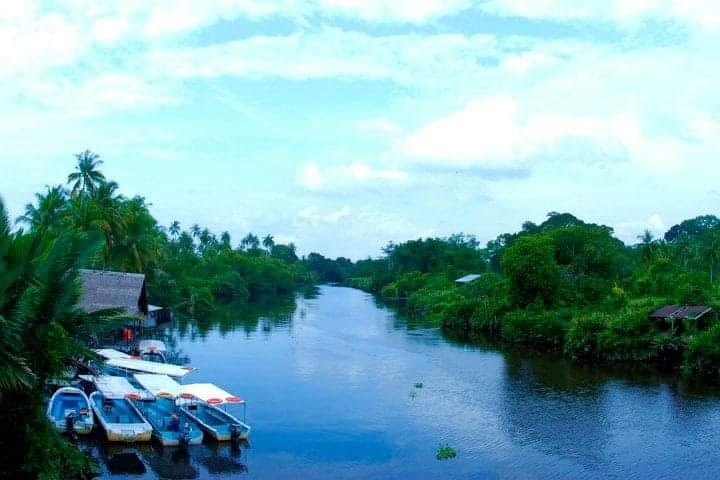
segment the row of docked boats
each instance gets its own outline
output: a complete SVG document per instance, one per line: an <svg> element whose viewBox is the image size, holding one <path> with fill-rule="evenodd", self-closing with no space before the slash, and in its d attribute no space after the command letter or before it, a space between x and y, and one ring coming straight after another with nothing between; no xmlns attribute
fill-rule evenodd
<svg viewBox="0 0 720 480"><path fill-rule="evenodd" d="M145 442L155 438L164 446L192 445L201 443L205 435L217 441L248 440L251 428L245 421L245 401L213 384L208 383L180 384L171 377L183 378L192 368L146 360L111 349L95 350L105 361L104 371L97 375L79 375L80 387L64 387L57 390L50 399L47 410L48 419L60 431L81 434L91 433L94 424L102 428L108 441L115 442ZM243 417L242 421L228 411L227 406L238 405L243 407Z"/></svg>

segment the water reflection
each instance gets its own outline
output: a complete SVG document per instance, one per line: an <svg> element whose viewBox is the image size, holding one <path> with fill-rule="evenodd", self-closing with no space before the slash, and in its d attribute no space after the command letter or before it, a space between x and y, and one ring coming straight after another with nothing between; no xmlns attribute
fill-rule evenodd
<svg viewBox="0 0 720 480"><path fill-rule="evenodd" d="M464 338L443 333L419 317L406 315L362 292L339 287L323 287L259 305L226 305L210 317L197 321L178 315L173 323L148 334L163 340L178 357L189 358L198 369L187 381L216 383L248 399L248 422L253 426L252 448L209 442L183 451L151 445L135 447L109 447L101 442L91 446L103 465L104 477L121 478L369 478L660 478L717 476L720 454L713 448L720 440L720 398L716 387L640 368L605 368L569 363L565 359L500 346L485 338ZM458 451L457 459L438 463L434 455L440 443L448 443Z"/></svg>

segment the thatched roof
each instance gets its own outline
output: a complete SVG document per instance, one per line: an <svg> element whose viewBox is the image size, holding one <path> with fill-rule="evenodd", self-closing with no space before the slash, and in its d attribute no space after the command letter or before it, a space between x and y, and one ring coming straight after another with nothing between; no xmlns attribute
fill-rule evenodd
<svg viewBox="0 0 720 480"><path fill-rule="evenodd" d="M129 315L147 315L148 309L144 274L104 271L81 269L79 273L82 283L82 291L79 306L88 313L106 309L122 309Z"/></svg>

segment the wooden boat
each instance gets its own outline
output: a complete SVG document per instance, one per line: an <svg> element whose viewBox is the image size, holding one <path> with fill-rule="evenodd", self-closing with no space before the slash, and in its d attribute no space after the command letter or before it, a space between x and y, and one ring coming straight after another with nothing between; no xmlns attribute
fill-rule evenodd
<svg viewBox="0 0 720 480"><path fill-rule="evenodd" d="M89 434L94 426L94 419L89 400L83 391L77 388L71 387L62 387L53 394L48 405L46 414L49 420L57 430L64 432L74 432L78 434Z"/></svg>
<svg viewBox="0 0 720 480"><path fill-rule="evenodd" d="M182 410L192 419L196 421L205 432L217 441L242 440L248 439L251 427L223 409L218 408L219 405L243 405L243 420L245 416L245 408L246 404L244 400L225 391L213 384L206 383L204 384L196 384L182 385L182 391L179 396L179 404Z"/></svg>
<svg viewBox="0 0 720 480"><path fill-rule="evenodd" d="M175 395L169 391L180 385L166 375L143 374L136 374L134 379L150 393L153 397L134 401L134 403L153 427L153 436L164 446L194 445L202 442L203 432L176 404Z"/></svg>
<svg viewBox="0 0 720 480"><path fill-rule="evenodd" d="M91 394L89 400L98 422L105 431L108 441L115 442L144 442L151 440L152 427L132 401L143 399L143 394L135 388L124 377L105 376L94 377L94 384L98 390Z"/></svg>

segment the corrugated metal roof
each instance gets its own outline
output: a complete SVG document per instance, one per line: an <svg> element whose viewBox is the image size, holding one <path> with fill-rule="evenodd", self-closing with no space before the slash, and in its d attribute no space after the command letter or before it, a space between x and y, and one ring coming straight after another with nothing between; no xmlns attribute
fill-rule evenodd
<svg viewBox="0 0 720 480"><path fill-rule="evenodd" d="M143 315L147 314L146 296L144 292L145 284L145 274L80 269L79 273L82 283L82 291L79 306L88 313L108 309L123 309L128 315Z"/></svg>
<svg viewBox="0 0 720 480"><path fill-rule="evenodd" d="M693 306L672 305L668 305L657 310L650 315L651 318L666 319L666 318L685 319L695 320L712 311L711 307L701 305Z"/></svg>
<svg viewBox="0 0 720 480"><path fill-rule="evenodd" d="M482 276L479 274L469 274L455 280L456 283L460 283L465 284L470 283L476 280Z"/></svg>

